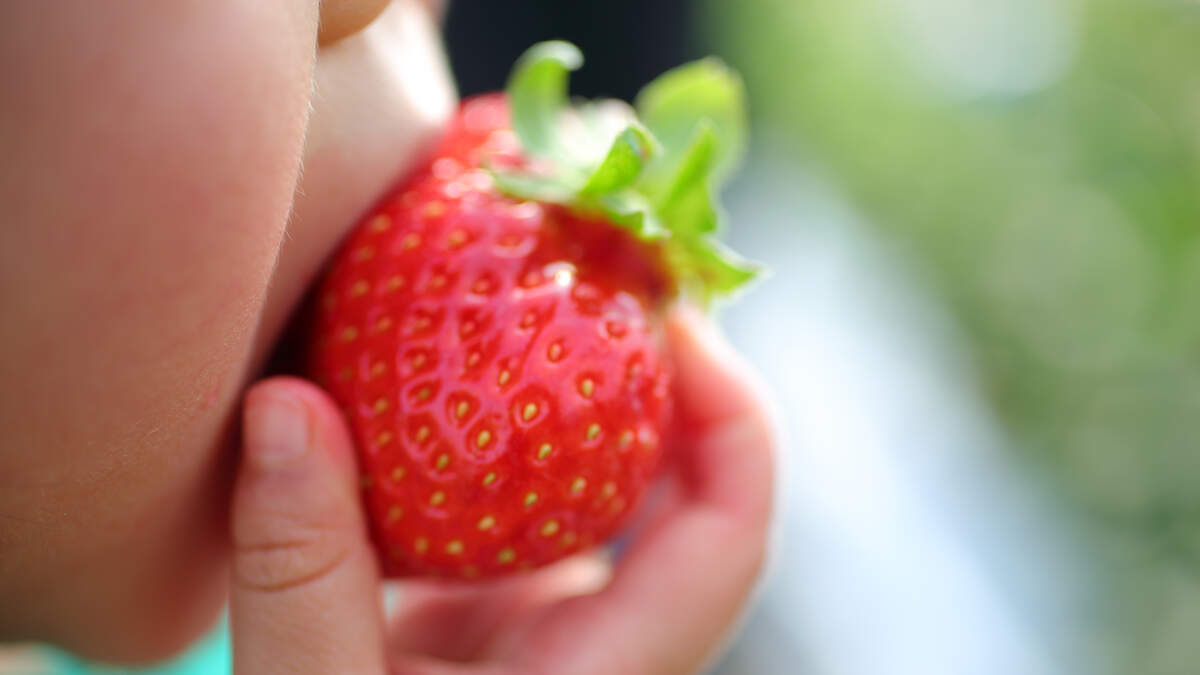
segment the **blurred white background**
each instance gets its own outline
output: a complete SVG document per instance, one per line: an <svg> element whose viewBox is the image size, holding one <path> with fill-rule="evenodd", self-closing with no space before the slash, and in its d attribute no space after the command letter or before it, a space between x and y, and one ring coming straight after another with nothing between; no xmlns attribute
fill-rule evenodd
<svg viewBox="0 0 1200 675"><path fill-rule="evenodd" d="M959 335L898 256L875 240L830 181L789 164L760 158L742 177L730 198L731 222L745 224L730 235L736 248L770 264L774 274L721 314L730 337L757 367L776 395L783 432L777 548L768 578L739 642L716 673L843 675L1002 675L1104 674L1105 658L1079 643L1087 625L1088 570L1073 545L1073 529L1034 475L1016 465L1004 434L982 401Z"/></svg>

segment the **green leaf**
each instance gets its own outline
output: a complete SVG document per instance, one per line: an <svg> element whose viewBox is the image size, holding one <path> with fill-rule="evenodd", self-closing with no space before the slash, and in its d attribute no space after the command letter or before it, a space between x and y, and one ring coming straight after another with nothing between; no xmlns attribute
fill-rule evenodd
<svg viewBox="0 0 1200 675"><path fill-rule="evenodd" d="M570 204L576 200L579 189L559 176L540 176L521 172L492 170L491 173L499 189L505 193L519 198L550 203Z"/></svg>
<svg viewBox="0 0 1200 675"><path fill-rule="evenodd" d="M733 253L710 235L719 230L722 213L716 198L720 184L741 157L746 137L744 95L741 79L717 60L709 59L676 68L651 83L638 96L636 109L623 102L608 100L567 104L567 75L583 62L576 47L560 41L535 44L518 62L507 86L513 125L526 155L537 160L521 168L495 168L492 173L501 192L520 198L558 204L624 229L643 241L655 241L665 272L671 275L680 291L703 303L732 291L754 278L762 270Z"/></svg>
<svg viewBox="0 0 1200 675"><path fill-rule="evenodd" d="M559 135L570 156L563 159L594 168L604 158L619 135L631 126L636 126L649 138L649 133L637 121L633 107L622 101L606 99L597 101L585 101L572 106L573 115L568 115L561 118Z"/></svg>
<svg viewBox="0 0 1200 675"><path fill-rule="evenodd" d="M764 268L743 258L717 240L707 237L686 240L671 239L675 245L667 250L668 261L686 289L703 304L708 304L714 296L728 295L764 272Z"/></svg>
<svg viewBox="0 0 1200 675"><path fill-rule="evenodd" d="M579 194L586 198L609 194L630 186L636 181L645 165L653 155L655 148L655 142L644 129L631 125L619 134L614 140L605 158L589 177Z"/></svg>
<svg viewBox="0 0 1200 675"><path fill-rule="evenodd" d="M604 215L613 222L629 230L642 239L647 240L659 239L667 236L667 230L659 219L651 202L642 195L632 190L624 190L603 197L598 203L599 208Z"/></svg>
<svg viewBox="0 0 1200 675"><path fill-rule="evenodd" d="M572 44L561 41L549 41L536 44L524 53L517 63L507 85L510 103L513 127L527 153L537 156L547 156L555 154L558 148L557 133L558 118L567 101L567 81L568 73L579 68L583 61L582 53Z"/></svg>
<svg viewBox="0 0 1200 675"><path fill-rule="evenodd" d="M662 158L651 167L652 176L647 184L664 188L667 176L675 174L677 165L692 141L698 124L705 119L711 124L715 136L714 159L712 166L713 179L718 186L737 165L744 151L747 123L744 86L740 77L716 58L706 58L671 70L652 81L637 96L635 105L639 118L665 148Z"/></svg>
<svg viewBox="0 0 1200 675"><path fill-rule="evenodd" d="M709 233L718 229L719 215L712 192L712 182L711 173L717 150L717 140L712 123L703 119L699 124L691 141L675 165L675 174L667 179L666 187L657 201L657 208L667 226L673 233L683 236Z"/></svg>

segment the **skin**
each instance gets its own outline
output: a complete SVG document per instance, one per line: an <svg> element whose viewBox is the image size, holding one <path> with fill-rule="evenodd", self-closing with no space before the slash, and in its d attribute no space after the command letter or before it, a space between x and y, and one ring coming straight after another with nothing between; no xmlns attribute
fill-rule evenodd
<svg viewBox="0 0 1200 675"><path fill-rule="evenodd" d="M237 672L459 672L469 660L481 671L610 673L614 658L639 673L684 672L701 664L738 614L761 565L770 506L771 439L761 404L737 360L695 319L680 314L669 324L684 433L661 507L616 570L603 561L582 558L513 580L468 591L408 581L397 612L384 623L375 561L364 537L351 450L335 407L315 388L292 378L253 383L323 261L361 212L411 166L453 108L453 95L436 40L435 10L421 3L200 0L132 0L98 9L84 0L0 4L0 91L20 93L0 97L0 203L5 205L0 237L0 440L0 641L46 640L91 659L140 664L169 657L198 637L231 600Z"/></svg>

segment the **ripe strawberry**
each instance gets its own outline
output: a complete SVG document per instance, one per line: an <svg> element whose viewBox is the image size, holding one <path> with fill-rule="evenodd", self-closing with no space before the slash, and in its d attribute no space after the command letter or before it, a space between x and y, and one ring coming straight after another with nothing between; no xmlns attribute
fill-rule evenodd
<svg viewBox="0 0 1200 675"><path fill-rule="evenodd" d="M559 42L537 45L519 62L506 95L494 94L465 101L430 162L364 218L335 258L319 290L309 370L346 410L365 472L364 489L373 532L389 575L489 576L545 564L609 538L621 526L652 480L662 454L670 411L669 378L658 337L657 318L664 303L679 292L707 295L732 289L753 274L707 238L718 222L709 191L737 151L742 113L739 81L710 60L677 69L649 87L638 101L647 127L635 121L631 110L610 103L569 110L564 107L566 72L581 61L574 47Z"/></svg>

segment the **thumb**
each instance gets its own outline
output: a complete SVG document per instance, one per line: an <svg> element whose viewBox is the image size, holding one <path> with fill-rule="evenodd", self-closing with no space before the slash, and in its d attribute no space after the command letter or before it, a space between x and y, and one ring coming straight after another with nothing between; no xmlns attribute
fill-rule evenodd
<svg viewBox="0 0 1200 675"><path fill-rule="evenodd" d="M251 388L244 400L243 453L233 499L232 528L234 547L231 610L234 668L239 675L275 673L384 673L383 628L378 569L367 536L357 493L357 474L349 436L332 402L313 385L291 378L273 378Z"/></svg>

